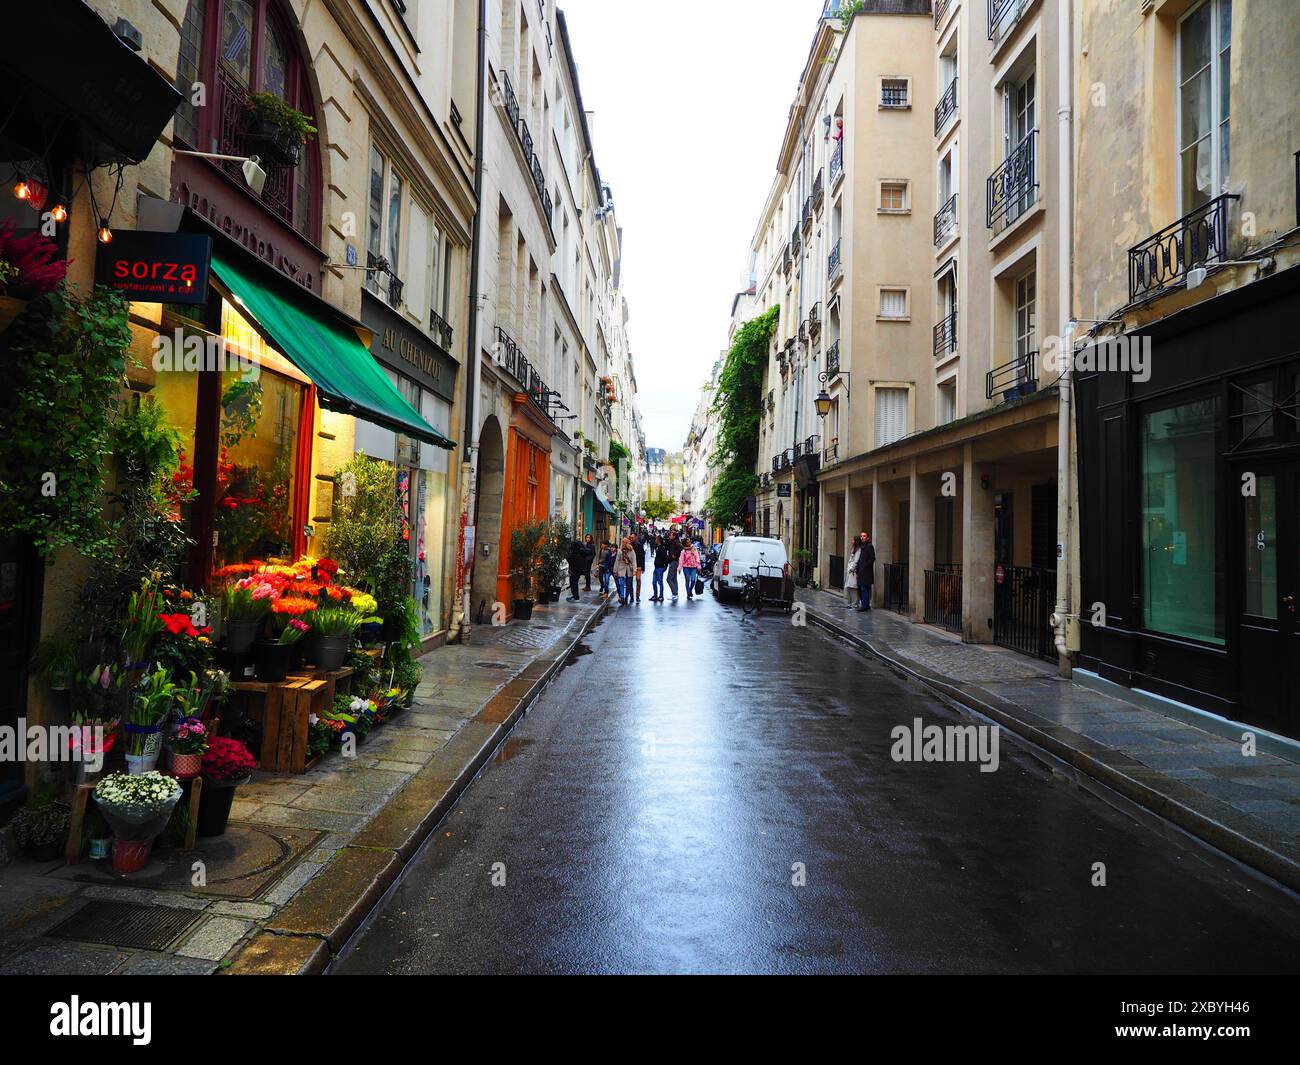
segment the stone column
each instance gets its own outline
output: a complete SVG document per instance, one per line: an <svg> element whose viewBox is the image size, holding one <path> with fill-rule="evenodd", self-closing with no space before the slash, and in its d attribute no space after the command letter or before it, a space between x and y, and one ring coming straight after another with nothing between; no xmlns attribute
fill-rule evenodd
<svg viewBox="0 0 1300 1065"><path fill-rule="evenodd" d="M924 621L925 591L925 571L934 568L934 498L938 490L939 479L936 475L918 473L915 459L913 460L910 481L910 535L909 579L911 587L912 621L917 622Z"/></svg>
<svg viewBox="0 0 1300 1065"><path fill-rule="evenodd" d="M995 542L994 468L992 464L974 462L972 443L968 442L964 447L962 509L962 614L963 640L972 643L991 643L993 638L992 621L994 612ZM988 488L981 483L984 477L988 478Z"/></svg>

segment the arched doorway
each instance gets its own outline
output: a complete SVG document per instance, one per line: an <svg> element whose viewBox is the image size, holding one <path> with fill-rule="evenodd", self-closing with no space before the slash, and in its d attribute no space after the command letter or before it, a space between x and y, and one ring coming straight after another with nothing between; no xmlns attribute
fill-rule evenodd
<svg viewBox="0 0 1300 1065"><path fill-rule="evenodd" d="M497 542L500 534L505 476L505 454L501 425L493 414L486 419L480 431L474 524L477 538L471 584L470 616L476 623L479 618L490 619L497 596L497 582L502 546Z"/></svg>

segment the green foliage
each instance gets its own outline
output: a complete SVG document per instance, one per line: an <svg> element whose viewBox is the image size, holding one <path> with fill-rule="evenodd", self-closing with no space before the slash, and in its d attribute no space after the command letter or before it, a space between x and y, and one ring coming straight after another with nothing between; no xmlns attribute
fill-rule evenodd
<svg viewBox="0 0 1300 1065"><path fill-rule="evenodd" d="M626 459L630 461L631 457L631 453L626 447L616 440L611 439L609 447L609 462L617 468L620 459Z"/></svg>
<svg viewBox="0 0 1300 1065"><path fill-rule="evenodd" d="M855 15L862 12L865 6L864 0L841 0L838 9L833 13L839 18L843 30L847 32Z"/></svg>
<svg viewBox="0 0 1300 1065"><path fill-rule="evenodd" d="M719 417L715 450L709 463L720 471L705 509L720 525L742 524L747 498L755 494L758 481L756 469L763 404L762 388L769 347L779 319L779 307L775 306L741 327L726 358L720 375L713 410Z"/></svg>
<svg viewBox="0 0 1300 1065"><path fill-rule="evenodd" d="M31 662L32 672L48 687L53 690L63 690L71 686L78 667L77 644L68 636L56 635L41 640L35 647Z"/></svg>
<svg viewBox="0 0 1300 1065"><path fill-rule="evenodd" d="M54 843L63 843L66 839L70 822L70 811L68 807L58 802L47 801L28 804L20 809L15 815L12 822L16 842L22 848L35 848Z"/></svg>
<svg viewBox="0 0 1300 1065"><path fill-rule="evenodd" d="M103 556L113 550L101 514L102 468L110 443L110 421L122 382L131 338L125 299L102 288L81 299L64 287L31 300L0 339L0 361L6 368L5 430L0 441L0 535L28 536L44 556L61 547L72 547L88 557Z"/></svg>
<svg viewBox="0 0 1300 1065"><path fill-rule="evenodd" d="M402 537L402 516L398 497L396 469L388 463L359 454L336 472L336 483L341 487L327 539L329 556L341 566L348 584L370 590L378 601L380 612L388 621L401 612L409 578L410 561L407 544Z"/></svg>
<svg viewBox="0 0 1300 1065"><path fill-rule="evenodd" d="M572 526L566 519L554 518L548 523L545 539L542 546L541 557L538 574L540 586L544 589L551 590L559 587L564 563L568 556L573 533Z"/></svg>
<svg viewBox="0 0 1300 1065"><path fill-rule="evenodd" d="M679 511L678 500L667 498L645 500L643 507L646 517L651 520L662 521L666 520Z"/></svg>
<svg viewBox="0 0 1300 1065"><path fill-rule="evenodd" d="M547 523L543 521L532 521L523 523L514 528L511 534L510 557L511 569L510 573L512 590L517 599L529 599L534 597L534 589L542 545L547 531Z"/></svg>
<svg viewBox="0 0 1300 1065"><path fill-rule="evenodd" d="M296 110L275 94L267 92L249 94L247 101L247 107L254 117L269 122L286 135L300 143L305 143L317 134L318 130L312 123L312 117Z"/></svg>

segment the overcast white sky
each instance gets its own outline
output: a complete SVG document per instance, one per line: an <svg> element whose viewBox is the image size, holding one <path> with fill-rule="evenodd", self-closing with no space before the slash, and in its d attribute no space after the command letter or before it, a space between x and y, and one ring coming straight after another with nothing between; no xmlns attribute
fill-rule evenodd
<svg viewBox="0 0 1300 1065"><path fill-rule="evenodd" d="M721 5L692 0L563 0L585 108L595 113L592 131L596 164L613 191L618 221L624 231L624 284L629 304L629 334L648 446L680 450L711 365L725 345L732 297L740 287L749 243L774 176L781 136L823 5L822 0L759 0Z"/></svg>

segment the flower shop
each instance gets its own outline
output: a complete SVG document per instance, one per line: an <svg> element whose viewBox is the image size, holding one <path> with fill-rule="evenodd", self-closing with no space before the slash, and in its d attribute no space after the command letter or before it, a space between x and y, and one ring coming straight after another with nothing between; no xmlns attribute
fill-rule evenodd
<svg viewBox="0 0 1300 1065"><path fill-rule="evenodd" d="M13 395L0 489L0 543L22 545L15 571L44 589L37 640L30 623L15 632L30 722L63 730L64 749L37 772L26 771L26 802L11 819L12 838L35 859L107 860L120 875L145 869L155 846L193 847L197 839L224 834L238 790L258 773L303 774L333 752L350 756L372 731L409 707L421 677L422 627L413 589L409 520L397 466L344 448L329 448L341 424L363 418L445 449L452 445L404 399L366 349L361 327L185 212L179 221L212 242L210 286L203 303L159 303L97 285L85 296L65 280L67 262L52 242L0 228L0 354L12 368Z"/></svg>

